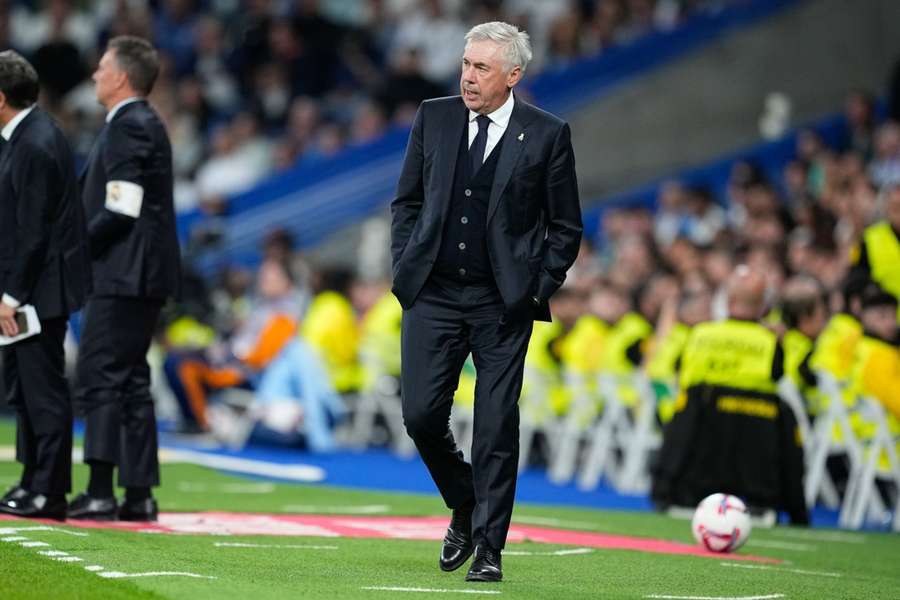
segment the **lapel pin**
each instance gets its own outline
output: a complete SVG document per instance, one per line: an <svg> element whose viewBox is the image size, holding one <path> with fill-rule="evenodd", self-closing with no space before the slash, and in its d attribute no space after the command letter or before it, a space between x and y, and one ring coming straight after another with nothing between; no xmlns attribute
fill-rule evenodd
<svg viewBox="0 0 900 600"><path fill-rule="evenodd" d="M521 142L522 141L524 140L524 133L520 133L517 139Z"/></svg>

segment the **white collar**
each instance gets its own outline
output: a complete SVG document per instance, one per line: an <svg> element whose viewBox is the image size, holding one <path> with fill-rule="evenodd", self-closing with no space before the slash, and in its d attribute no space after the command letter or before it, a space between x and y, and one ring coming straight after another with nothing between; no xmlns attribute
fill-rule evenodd
<svg viewBox="0 0 900 600"><path fill-rule="evenodd" d="M0 134L6 141L10 140L16 128L28 115L34 109L35 105L29 107L20 111L4 126L0 132Z"/></svg>
<svg viewBox="0 0 900 600"><path fill-rule="evenodd" d="M119 102L110 109L106 117L106 121L107 123L111 122L114 117L119 110L124 106L131 103L145 99L143 97L135 96L123 100Z"/></svg>
<svg viewBox="0 0 900 600"><path fill-rule="evenodd" d="M511 90L508 97L504 104L493 112L487 115L490 118L491 122L503 128L506 128L511 117L514 105L514 95ZM469 110L469 122L474 121L479 115L479 113Z"/></svg>

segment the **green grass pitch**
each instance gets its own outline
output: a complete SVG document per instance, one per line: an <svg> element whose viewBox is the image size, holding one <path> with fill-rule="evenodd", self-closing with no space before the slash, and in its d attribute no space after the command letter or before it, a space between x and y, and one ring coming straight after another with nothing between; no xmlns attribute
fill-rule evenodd
<svg viewBox="0 0 900 600"><path fill-rule="evenodd" d="M900 598L900 535L783 528L755 530L742 552L781 559L781 565L735 564L725 555L721 559L596 549L582 554L551 554L565 547L533 543L509 544L504 559L505 582L498 584L466 584L465 569L445 574L437 568L439 542L315 537L177 535L108 530L86 530L63 526L49 530L0 534L0 599L207 599L342 598L489 597L533 599L690 597L711 598L861 599ZM317 485L273 484L224 474L191 465L163 465L164 486L157 493L163 511L218 511L279 513L288 510L341 514L362 506L390 515L447 515L437 496L360 491ZM691 542L689 523L660 515L539 506L518 503L513 523L554 522L556 527ZM191 573L208 577L162 576L104 578L86 568L94 565L125 574L169 572ZM20 468L12 462L0 462L0 484L4 489L15 482ZM11 444L12 432L8 424L0 423L0 444ZM85 485L86 469L78 465L75 470L75 489ZM0 528L34 525L26 521L0 521ZM433 590L402 592L369 587ZM62 562L64 556L79 557L78 562ZM221 546L225 543L245 543L251 546Z"/></svg>

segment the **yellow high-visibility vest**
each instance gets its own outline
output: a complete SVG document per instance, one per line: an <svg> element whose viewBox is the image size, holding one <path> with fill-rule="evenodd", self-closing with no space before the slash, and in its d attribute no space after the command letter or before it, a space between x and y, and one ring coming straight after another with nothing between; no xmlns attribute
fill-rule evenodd
<svg viewBox="0 0 900 600"><path fill-rule="evenodd" d="M879 284L881 288L900 300L900 241L888 221L881 221L866 228L863 236L869 263L872 279ZM898 309L898 317L900 317L900 309Z"/></svg>
<svg viewBox="0 0 900 600"><path fill-rule="evenodd" d="M777 342L775 333L755 322L728 319L724 321L702 323L694 327L688 338L682 358L680 380L680 386L683 391L700 384L724 386L755 392L773 393L776 387L772 377L772 368Z"/></svg>

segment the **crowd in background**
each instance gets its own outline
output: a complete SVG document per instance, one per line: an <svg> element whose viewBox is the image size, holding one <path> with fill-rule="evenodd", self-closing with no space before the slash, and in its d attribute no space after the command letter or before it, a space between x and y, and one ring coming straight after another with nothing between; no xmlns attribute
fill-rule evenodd
<svg viewBox="0 0 900 600"><path fill-rule="evenodd" d="M605 371L624 375L641 368L660 384L675 382L679 347L687 329L698 323L726 316L725 282L740 264L765 273L767 280L767 323L781 334L797 326L797 299L787 308L798 289L808 291L800 307L816 300L818 326L806 335L814 339L829 324L847 317L860 321L860 307L851 300L862 296L864 286L853 280L859 265L864 229L884 218L889 197L900 206L900 124L880 117L872 97L855 91L846 98L846 129L840 146L829 147L813 129L799 134L795 157L770 176L749 161L735 161L725 197L718 197L708 188L669 181L659 186L657 210L630 207L605 211L599 236L588 236L563 288L550 300L554 323L536 323L526 362L525 394L541 389L537 402L524 402L523 410L535 419L565 415L575 402L567 374ZM283 291L291 300L292 333L277 339L288 340L295 330L304 345L314 351L303 360L314 361L335 389L321 395L332 416L319 422L325 432L347 411L332 396L365 393L381 375L398 375L401 309L389 291L388 281L371 281L340 270L317 270L292 248L294 240L285 231L274 230L261 250L266 265L279 265L290 282ZM195 355L199 347L216 348L214 341L244 338L249 314L257 318L252 330L259 332L260 305L268 303L263 268L256 284L250 271L228 268L210 295L198 278L167 337L171 360ZM240 382L258 386L268 368L239 358ZM463 370L457 397L464 404L473 402L474 369L469 363ZM853 350L846 347L863 332L860 325L832 333L846 337L843 377L852 370ZM201 413L206 401L182 402L190 423L210 426ZM659 411L663 423L673 414L672 399L661 389ZM218 385L214 377L200 377L197 387L213 391ZM897 348L896 322L883 340ZM803 357L788 356L795 372ZM205 364L227 364L206 354ZM185 334L206 327L207 335ZM320 447L333 447L334 439ZM263 336L254 338L264 346Z"/></svg>
<svg viewBox="0 0 900 600"><path fill-rule="evenodd" d="M14 48L29 58L38 71L44 88L42 102L63 123L77 154L85 156L103 117L94 99L90 76L108 38L128 33L148 38L161 50L163 68L150 99L167 124L174 151L177 208L182 211L197 207L213 215L227 210L227 198L249 188L272 172L327 159L346 147L371 142L393 125L408 125L420 100L456 91L464 35L473 23L500 19L524 27L532 37L535 54L530 73L566 64L653 31L673 28L692 10L713 10L733 0L104 0L93 2L73 0L7 0L0 3L0 46Z"/></svg>

